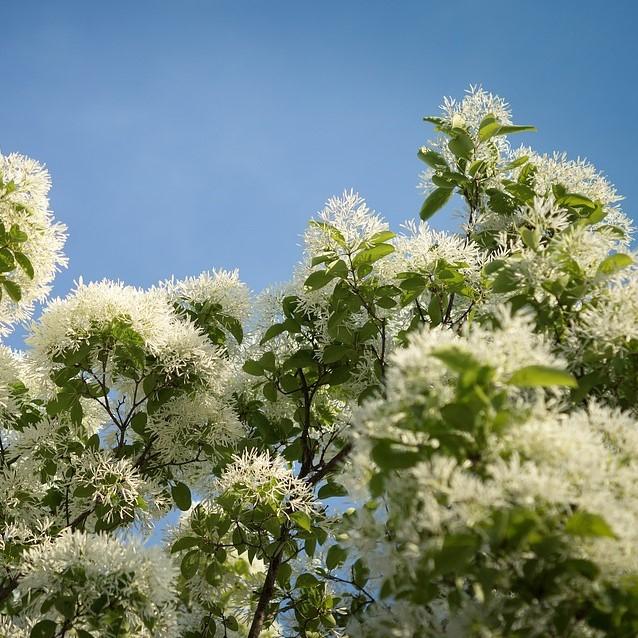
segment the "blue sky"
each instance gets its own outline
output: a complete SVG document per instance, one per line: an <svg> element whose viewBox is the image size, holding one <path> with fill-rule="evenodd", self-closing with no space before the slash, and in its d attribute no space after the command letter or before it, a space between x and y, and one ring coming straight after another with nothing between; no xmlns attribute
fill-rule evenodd
<svg viewBox="0 0 638 638"><path fill-rule="evenodd" d="M238 268L253 290L287 278L299 254L299 238L310 216L331 195L353 187L395 225L417 214L421 199L415 187L419 165L414 152L430 133L420 117L436 112L443 95L461 96L468 84L478 83L510 100L517 123L535 123L540 131L526 139L542 151L561 150L590 159L611 178L626 197L625 211L635 212L638 188L633 157L638 146L636 126L638 47L634 32L638 11L633 1L440 2L342 1L302 2L186 1L36 2L26 0L3 5L1 126L0 147L4 153L17 150L46 162L53 176L52 204L58 218L69 226L69 269L58 278L55 293L64 294L76 279L118 278L144 286L174 274L179 277L213 267ZM444 215L434 225L450 226Z"/></svg>

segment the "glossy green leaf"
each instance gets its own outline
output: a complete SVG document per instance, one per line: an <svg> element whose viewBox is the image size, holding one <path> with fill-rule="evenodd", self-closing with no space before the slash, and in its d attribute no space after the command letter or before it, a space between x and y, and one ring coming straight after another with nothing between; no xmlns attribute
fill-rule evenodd
<svg viewBox="0 0 638 638"><path fill-rule="evenodd" d="M425 221L432 217L435 213L445 205L450 198L453 192L453 189L440 187L432 191L425 200L420 211L420 218Z"/></svg>
<svg viewBox="0 0 638 638"><path fill-rule="evenodd" d="M171 493L174 501L178 508L183 511L187 511L190 509L192 502L191 493L189 488L185 483L177 482L171 489Z"/></svg>

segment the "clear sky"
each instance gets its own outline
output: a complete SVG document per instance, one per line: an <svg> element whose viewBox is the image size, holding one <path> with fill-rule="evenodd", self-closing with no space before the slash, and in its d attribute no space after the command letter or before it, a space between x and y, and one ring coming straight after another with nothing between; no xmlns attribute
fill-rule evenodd
<svg viewBox="0 0 638 638"><path fill-rule="evenodd" d="M126 1L24 1L2 3L2 87L0 93L0 149L25 153L47 163L53 177L52 204L58 218L68 224L70 268L58 278L55 293L64 294L76 279L118 278L144 286L174 274L180 277L212 267L238 268L253 290L287 278L299 254L299 238L309 218L329 196L354 187L394 225L417 214L421 199L415 187L420 164L414 154L430 133L420 117L436 112L443 95L461 96L468 84L479 83L511 101L516 123L536 123L540 132L524 138L542 151L561 150L590 159L610 177L626 197L625 211L636 216L638 188L634 156L637 148L638 3L632 0L600 1L354 1ZM450 226L445 216L434 223Z"/></svg>

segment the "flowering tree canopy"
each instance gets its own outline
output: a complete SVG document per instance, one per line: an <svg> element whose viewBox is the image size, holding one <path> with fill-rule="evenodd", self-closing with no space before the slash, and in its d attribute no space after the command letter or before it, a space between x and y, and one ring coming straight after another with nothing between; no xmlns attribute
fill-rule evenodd
<svg viewBox="0 0 638 638"><path fill-rule="evenodd" d="M52 299L30 327L23 353L0 345L0 638L220 637L397 638L437 637L638 636L638 271L631 243L632 226L612 185L589 163L511 146L511 136L533 129L513 124L507 103L481 89L471 89L461 101L445 99L440 116L424 118L435 128L434 139L417 152L426 167L419 180L425 195L419 218L395 232L352 191L329 200L304 233L304 256L288 283L252 296L235 272L215 271L143 290L115 282L79 283L65 299ZM54 221L48 205L49 175L39 163L18 155L0 156L0 330L5 336L45 298L57 268L64 266L65 227ZM436 232L427 223L448 201L464 211L458 234ZM160 544L144 541L174 507L182 513Z"/></svg>

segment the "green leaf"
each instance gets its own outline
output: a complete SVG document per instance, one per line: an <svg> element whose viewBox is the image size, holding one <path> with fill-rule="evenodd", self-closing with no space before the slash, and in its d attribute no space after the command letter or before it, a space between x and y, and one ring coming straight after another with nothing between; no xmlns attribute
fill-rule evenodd
<svg viewBox="0 0 638 638"><path fill-rule="evenodd" d="M243 365L242 369L247 373L254 376L263 376L264 372L263 366L257 361L248 359Z"/></svg>
<svg viewBox="0 0 638 638"><path fill-rule="evenodd" d="M3 283L4 287L12 300L15 302L19 302L22 297L22 292L20 286L14 282L9 280L4 280Z"/></svg>
<svg viewBox="0 0 638 638"><path fill-rule="evenodd" d="M579 224L586 225L590 225L597 224L606 219L607 213L601 205L596 205L592 212L588 216L581 219Z"/></svg>
<svg viewBox="0 0 638 638"><path fill-rule="evenodd" d="M515 200L507 194L497 189L493 188L486 191L489 197L489 208L500 215L512 215L517 207Z"/></svg>
<svg viewBox="0 0 638 638"><path fill-rule="evenodd" d="M311 531L312 522L309 516L305 512L301 511L296 511L291 513L290 517L300 529L309 532Z"/></svg>
<svg viewBox="0 0 638 638"><path fill-rule="evenodd" d="M282 369L285 370L292 370L316 365L317 363L314 358L313 350L307 349L300 349L283 362Z"/></svg>
<svg viewBox="0 0 638 638"><path fill-rule="evenodd" d="M348 554L347 550L343 548L338 545L332 545L329 549L326 556L326 565L329 570L334 569L344 563L346 559Z"/></svg>
<svg viewBox="0 0 638 638"><path fill-rule="evenodd" d="M190 509L192 502L191 493L189 487L183 483L178 482L171 488L171 493L174 501L178 508L183 511L187 511Z"/></svg>
<svg viewBox="0 0 638 638"><path fill-rule="evenodd" d="M199 568L200 556L199 550L192 550L185 555L182 560L180 566L180 570L185 579L189 579L193 577L197 572Z"/></svg>
<svg viewBox="0 0 638 638"><path fill-rule="evenodd" d="M333 278L346 278L348 274L348 268L345 262L340 259L328 268L326 272Z"/></svg>
<svg viewBox="0 0 638 638"><path fill-rule="evenodd" d="M334 497L341 497L347 495L347 491L344 487L339 484L331 482L328 482L319 489L318 494L318 499L324 499Z"/></svg>
<svg viewBox="0 0 638 638"><path fill-rule="evenodd" d="M362 558L358 558L354 563L352 567L353 581L357 586L361 587L365 586L370 574L370 570L365 563Z"/></svg>
<svg viewBox="0 0 638 638"><path fill-rule="evenodd" d="M453 192L453 188L447 188L439 187L431 192L425 200L420 211L420 216L422 220L426 221L448 202Z"/></svg>
<svg viewBox="0 0 638 638"><path fill-rule="evenodd" d="M479 141L485 141L491 137L497 132L501 125L497 118L491 113L485 116L481 121L479 125Z"/></svg>
<svg viewBox="0 0 638 638"><path fill-rule="evenodd" d="M55 634L57 625L54 621L47 619L40 621L33 626L30 633L30 638L52 638Z"/></svg>
<svg viewBox="0 0 638 638"><path fill-rule="evenodd" d="M356 268L364 264L370 264L394 252L395 248L391 244L381 243L370 248L361 251L356 254L353 260L353 266Z"/></svg>
<svg viewBox="0 0 638 638"><path fill-rule="evenodd" d="M575 193L567 193L557 198L557 203L565 206L576 207L584 207L593 210L596 206L594 202L589 198L585 196Z"/></svg>
<svg viewBox="0 0 638 638"><path fill-rule="evenodd" d="M76 605L76 600L71 596L67 596L61 595L56 598L54 602L54 606L56 610L66 618L70 619L74 617Z"/></svg>
<svg viewBox="0 0 638 638"><path fill-rule="evenodd" d="M343 235L337 228L326 222L322 222L315 220L311 220L309 225L320 229L326 233L340 246L345 248L347 244Z"/></svg>
<svg viewBox="0 0 638 638"><path fill-rule="evenodd" d="M530 125L505 125L501 126L497 135L504 135L517 133L522 132L537 132L537 127Z"/></svg>
<svg viewBox="0 0 638 638"><path fill-rule="evenodd" d="M540 236L538 229L532 230L526 227L519 227L519 233L525 245L529 248L533 250L537 250L539 246Z"/></svg>
<svg viewBox="0 0 638 638"><path fill-rule="evenodd" d="M505 261L501 259L494 259L486 264L483 268L484 274L489 275L495 273L506 265Z"/></svg>
<svg viewBox="0 0 638 638"><path fill-rule="evenodd" d="M374 445L371 452L372 458L379 467L384 470L403 469L412 467L421 460L421 455L414 449L387 439L379 439Z"/></svg>
<svg viewBox="0 0 638 638"><path fill-rule="evenodd" d="M475 414L468 406L461 403L449 403L441 408L441 415L445 421L458 430L471 430L475 421Z"/></svg>
<svg viewBox="0 0 638 638"><path fill-rule="evenodd" d="M482 121L479 126L479 139L482 141L486 141L492 137L509 134L528 131L536 131L535 126L523 125L511 125L501 124L493 114L488 114Z"/></svg>
<svg viewBox="0 0 638 638"><path fill-rule="evenodd" d="M446 126L448 121L443 118L436 116L424 116L423 119L424 121L429 122L433 124L437 127Z"/></svg>
<svg viewBox="0 0 638 638"><path fill-rule="evenodd" d="M310 274L307 278L304 283L305 286L313 290L317 290L322 288L332 281L336 276L332 274L325 270L319 270Z"/></svg>
<svg viewBox="0 0 638 638"><path fill-rule="evenodd" d="M508 267L504 267L498 271L497 275L493 281L491 286L494 293L505 293L515 291L519 286L519 278L517 274Z"/></svg>
<svg viewBox="0 0 638 638"><path fill-rule="evenodd" d="M287 589L288 584L292 575L292 566L288 563L283 563L280 567L277 576L277 581L279 585Z"/></svg>
<svg viewBox="0 0 638 638"><path fill-rule="evenodd" d="M224 620L226 628L234 632L237 632L239 628L239 624L235 617L233 616L226 616Z"/></svg>
<svg viewBox="0 0 638 638"><path fill-rule="evenodd" d="M193 547L198 546L200 542L200 538L194 537L185 536L177 539L172 545L170 550L171 554L181 551L185 549L189 549Z"/></svg>
<svg viewBox="0 0 638 638"><path fill-rule="evenodd" d="M597 270L597 275L604 277L612 275L634 263L634 260L628 255L621 253L616 253L618 254L611 255L605 258L600 264Z"/></svg>
<svg viewBox="0 0 638 638"><path fill-rule="evenodd" d="M439 153L429 149L425 147L421 147L417 154L418 158L423 161L431 167L435 169L447 169L448 167L447 163L443 156Z"/></svg>
<svg viewBox="0 0 638 638"><path fill-rule="evenodd" d="M382 243L386 242L396 237L396 234L390 231L380 231L371 236L368 240L366 240L368 244L376 245Z"/></svg>
<svg viewBox="0 0 638 638"><path fill-rule="evenodd" d="M530 204L533 200L535 196L535 192L531 187L526 184L516 183L510 183L505 186L506 190L517 198L522 202Z"/></svg>
<svg viewBox="0 0 638 638"><path fill-rule="evenodd" d="M312 258L311 262L311 266L315 266L321 264L333 261L335 257L335 252L330 252L328 253L321 254Z"/></svg>
<svg viewBox="0 0 638 638"><path fill-rule="evenodd" d="M432 352L432 355L442 361L449 368L457 372L462 373L468 370L477 368L481 365L470 353L455 346L451 346L446 348L440 348Z"/></svg>
<svg viewBox="0 0 638 638"><path fill-rule="evenodd" d="M282 323L276 323L269 327L264 334L259 344L262 345L273 338L286 331L286 326Z"/></svg>
<svg viewBox="0 0 638 638"><path fill-rule="evenodd" d="M15 261L13 253L9 249L5 248L0 248L0 272L9 272L15 269Z"/></svg>
<svg viewBox="0 0 638 638"><path fill-rule="evenodd" d="M272 351L268 351L263 353L258 362L264 370L272 372L276 371L276 359L274 354Z"/></svg>
<svg viewBox="0 0 638 638"><path fill-rule="evenodd" d="M23 231L20 228L17 224L13 224L10 229L9 234L10 239L15 242L20 242L20 243L24 242L28 240L28 235Z"/></svg>
<svg viewBox="0 0 638 638"><path fill-rule="evenodd" d="M450 534L445 537L441 550L435 555L434 559L436 570L440 573L449 573L459 571L473 559L480 546L480 541L476 536L466 533Z"/></svg>
<svg viewBox="0 0 638 638"><path fill-rule="evenodd" d="M353 353L352 347L338 344L333 344L325 347L322 356L322 362L326 364L335 363Z"/></svg>
<svg viewBox="0 0 638 638"><path fill-rule="evenodd" d="M307 572L299 575L296 580L295 587L304 589L313 587L319 583L318 579L312 574Z"/></svg>
<svg viewBox="0 0 638 638"><path fill-rule="evenodd" d="M518 158L508 163L503 166L503 170L511 170L527 163L530 157L525 155Z"/></svg>
<svg viewBox="0 0 638 638"><path fill-rule="evenodd" d="M565 531L569 534L574 536L595 537L608 537L615 538L616 536L611 528L603 517L585 511L581 511L573 514L567 521L565 527Z"/></svg>
<svg viewBox="0 0 638 638"><path fill-rule="evenodd" d="M133 416L130 422L131 427L138 435L142 436L144 435L147 422L147 417L146 413L140 412Z"/></svg>
<svg viewBox="0 0 638 638"><path fill-rule="evenodd" d="M559 386L578 387L577 380L569 373L563 370L547 366L537 365L531 365L519 369L513 373L509 380L509 384L521 387L544 387L557 385Z"/></svg>
<svg viewBox="0 0 638 638"><path fill-rule="evenodd" d="M267 382L263 387L262 392L265 398L269 401L273 403L277 401L277 390L275 384L271 382Z"/></svg>
<svg viewBox="0 0 638 638"><path fill-rule="evenodd" d="M442 311L439 299L436 295L432 295L432 296L428 305L428 314L429 314L432 326L435 327L441 323L442 319Z"/></svg>
<svg viewBox="0 0 638 638"><path fill-rule="evenodd" d="M448 143L448 147L453 154L458 158L465 159L470 159L474 149L474 145L469 135L463 131L458 131L453 139Z"/></svg>

